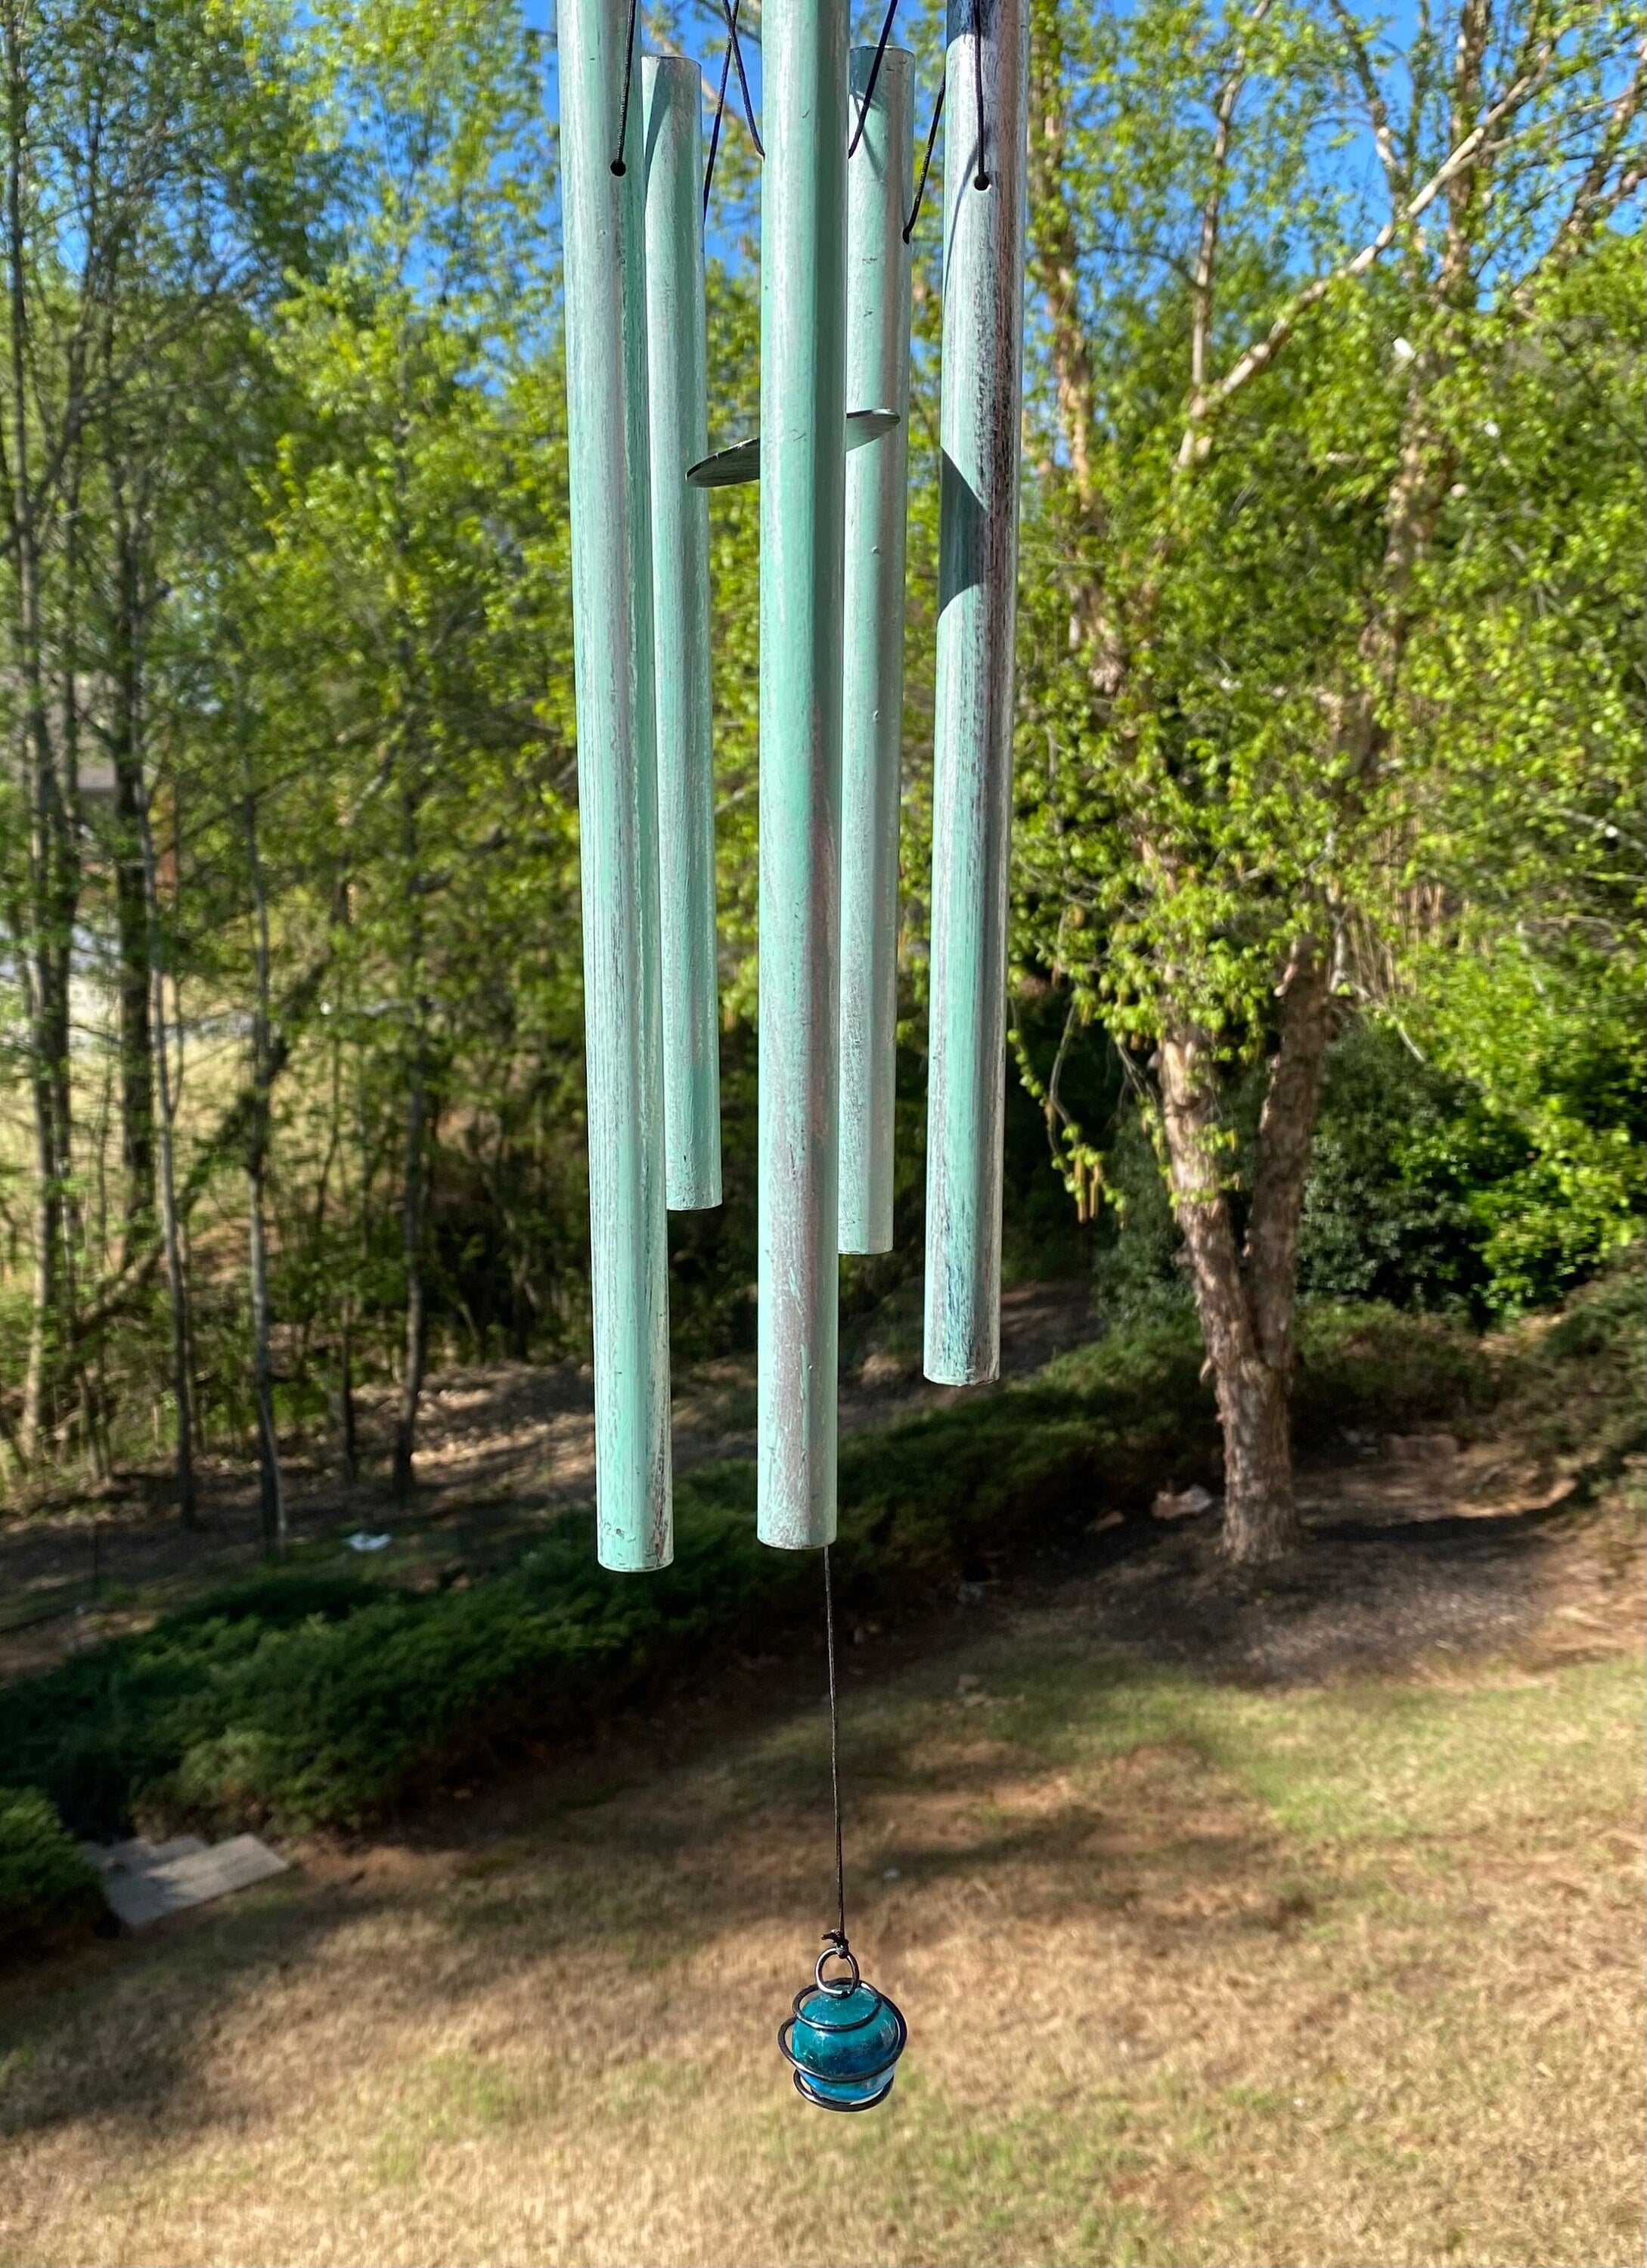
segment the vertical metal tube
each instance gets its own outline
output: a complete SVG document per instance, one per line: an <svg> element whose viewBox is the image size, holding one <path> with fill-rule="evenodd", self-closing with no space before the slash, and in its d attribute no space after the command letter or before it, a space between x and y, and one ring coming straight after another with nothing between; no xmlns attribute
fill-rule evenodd
<svg viewBox="0 0 1647 2268"><path fill-rule="evenodd" d="M604 1566L630 1571L667 1565L672 1555L668 1367L659 945L659 899L644 279L644 153L639 102L631 101L620 173L613 172L622 110L628 11L626 0L560 0L559 47L571 519L587 1064L598 1548Z"/></svg>
<svg viewBox="0 0 1647 2268"><path fill-rule="evenodd" d="M700 74L696 63L682 56L646 56L640 77L645 121L646 276L661 905L666 1193L669 1210L713 1208L721 1199L710 626L708 497L684 480L687 468L707 454L705 302L699 207L702 177Z"/></svg>
<svg viewBox="0 0 1647 2268"><path fill-rule="evenodd" d="M1007 887L1011 793L1027 137L1028 0L949 0L946 99L941 527L934 766L926 1282L925 1371L933 1381L960 1384L994 1378L999 1370Z"/></svg>
<svg viewBox="0 0 1647 2268"><path fill-rule="evenodd" d="M758 1535L787 1549L823 1546L835 1533L838 1328L837 1160L839 871L845 431L844 374L847 11L839 0L768 0L763 16L762 306L758 1265Z"/></svg>
<svg viewBox="0 0 1647 2268"><path fill-rule="evenodd" d="M847 166L846 401L849 410L890 409L899 413L896 427L848 455L846 477L845 651L841 832L841 887L839 1245L845 1252L875 1253L891 1248L898 910L898 870L911 314L910 252L903 239L912 177L913 58L904 50L885 51L860 137ZM854 127L874 65L875 49L863 47L851 54L851 120Z"/></svg>

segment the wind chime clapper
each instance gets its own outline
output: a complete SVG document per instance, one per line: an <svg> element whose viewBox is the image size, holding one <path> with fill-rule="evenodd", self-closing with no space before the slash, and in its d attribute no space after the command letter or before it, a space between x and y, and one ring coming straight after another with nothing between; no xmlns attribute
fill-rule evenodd
<svg viewBox="0 0 1647 2268"><path fill-rule="evenodd" d="M814 1983L796 1992L790 2016L778 2030L780 2051L791 2066L796 2092L818 2107L846 2113L871 2109L885 2100L893 2087L896 2066L907 2041L907 2024L895 2002L861 1978L857 1962L841 1933L831 1932L815 1966Z"/></svg>
<svg viewBox="0 0 1647 2268"><path fill-rule="evenodd" d="M944 255L941 397L942 484L934 747L924 1372L937 1383L970 1384L999 1375L1008 865L1011 802L1027 132L1028 0L949 0L945 105Z"/></svg>

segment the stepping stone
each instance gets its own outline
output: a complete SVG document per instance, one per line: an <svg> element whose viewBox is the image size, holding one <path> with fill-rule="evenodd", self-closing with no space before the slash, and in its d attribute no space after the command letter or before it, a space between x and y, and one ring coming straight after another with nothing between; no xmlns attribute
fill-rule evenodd
<svg viewBox="0 0 1647 2268"><path fill-rule="evenodd" d="M289 1869L287 1863L252 1834L243 1834L210 1847L194 1836L181 1836L159 1845L137 1837L111 1846L83 1845L101 1875L110 1906L122 1923L135 1930L193 1906L206 1903Z"/></svg>
<svg viewBox="0 0 1647 2268"><path fill-rule="evenodd" d="M84 1855L105 1876L150 1872L157 1865L166 1865L174 1859L204 1851L209 1847L199 1837L182 1835L157 1845L139 1836L107 1846L87 1843L81 1845Z"/></svg>

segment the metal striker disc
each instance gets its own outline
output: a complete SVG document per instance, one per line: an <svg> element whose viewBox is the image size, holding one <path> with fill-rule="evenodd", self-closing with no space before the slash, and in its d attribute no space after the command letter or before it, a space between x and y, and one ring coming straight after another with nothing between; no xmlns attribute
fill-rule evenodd
<svg viewBox="0 0 1647 2268"><path fill-rule="evenodd" d="M893 2086L896 2066L907 2040L907 2027L901 2013L888 1997L861 1980L857 1962L847 1946L831 1937L815 1967L815 1983L796 1993L790 2018L779 2029L779 2049L792 2067L796 2091L816 2106L846 2113L867 2110L883 2102ZM845 1964L845 1971L825 1977L825 1967L831 1963Z"/></svg>
<svg viewBox="0 0 1647 2268"><path fill-rule="evenodd" d="M716 453L689 468L685 476L689 483L705 490L749 483L759 480L760 438L756 435ZM866 409L847 414L845 446L849 452L881 437L899 423L899 413L893 409Z"/></svg>

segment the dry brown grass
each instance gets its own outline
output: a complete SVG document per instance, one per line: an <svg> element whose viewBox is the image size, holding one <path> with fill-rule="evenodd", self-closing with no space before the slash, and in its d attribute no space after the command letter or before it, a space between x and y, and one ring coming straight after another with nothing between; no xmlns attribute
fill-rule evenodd
<svg viewBox="0 0 1647 2268"><path fill-rule="evenodd" d="M965 1646L855 1684L846 1718L858 1940L871 1973L905 2005L912 2042L891 2103L869 2119L830 2120L792 2095L772 2041L828 1905L824 1731L816 1708L713 1735L690 1766L652 1770L631 1756L626 1788L526 1786L455 1808L414 1841L306 1852L300 1872L136 1943L102 1948L17 1987L0 2030L0 2262L31 2268L62 2263L727 2263L1612 2264L1641 2258L1639 1664L1577 1574L1550 1592L1558 1617L1512 1660L1429 1659L1381 1676L1281 1690L1211 1683L1102 1647L1089 1587L1074 1583ZM1577 1603L1587 1642L1574 1653L1559 1612Z"/></svg>

